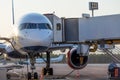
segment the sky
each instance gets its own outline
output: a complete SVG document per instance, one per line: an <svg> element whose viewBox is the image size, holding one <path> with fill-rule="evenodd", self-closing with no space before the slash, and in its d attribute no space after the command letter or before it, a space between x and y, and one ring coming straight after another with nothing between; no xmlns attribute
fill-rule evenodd
<svg viewBox="0 0 120 80"><path fill-rule="evenodd" d="M72 18L77 17L81 17L82 13L87 13L91 15L91 11L89 9L89 4L87 3L92 2L98 2L99 8L99 9L94 11L94 15L96 16L109 15L116 14L120 14L120 0L14 0L15 19L15 22L23 15L27 13L35 12L43 14L46 13L51 13L55 12L55 16L56 15L59 17L64 17L69 18L74 17ZM13 30L14 27L12 25L12 15L11 6L12 0L0 0L0 36L9 36L13 34L14 33Z"/></svg>

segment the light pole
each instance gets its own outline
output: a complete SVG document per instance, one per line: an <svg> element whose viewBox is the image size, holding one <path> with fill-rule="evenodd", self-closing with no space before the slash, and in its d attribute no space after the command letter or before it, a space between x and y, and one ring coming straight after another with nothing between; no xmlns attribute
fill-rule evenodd
<svg viewBox="0 0 120 80"><path fill-rule="evenodd" d="M12 17L13 25L15 23L14 16L14 1L12 0Z"/></svg>

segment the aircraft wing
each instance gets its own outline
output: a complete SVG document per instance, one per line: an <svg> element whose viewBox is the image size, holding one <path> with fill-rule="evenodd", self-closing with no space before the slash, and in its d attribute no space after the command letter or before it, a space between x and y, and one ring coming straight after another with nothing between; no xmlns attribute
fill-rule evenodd
<svg viewBox="0 0 120 80"><path fill-rule="evenodd" d="M52 58L50 60L51 63L55 63L60 62L63 60L64 56L64 54L59 55L58 57ZM46 61L46 58L44 58L44 60L43 59L41 58L37 58L36 61L37 65L38 64L46 62L44 61L45 59ZM30 60L29 59L26 61L21 61L17 63L21 64L30 64Z"/></svg>
<svg viewBox="0 0 120 80"><path fill-rule="evenodd" d="M61 62L63 59L64 58L64 54L63 54L59 55L59 56L54 58L50 58L50 62L53 63ZM41 58L37 58L36 61L37 64L45 62L43 61L47 59L45 57L44 60Z"/></svg>
<svg viewBox="0 0 120 80"><path fill-rule="evenodd" d="M0 40L8 41L9 42L11 38L1 37L0 36Z"/></svg>
<svg viewBox="0 0 120 80"><path fill-rule="evenodd" d="M51 62L55 63L60 62L63 60L64 56L64 54L62 54L56 58L51 58L50 61Z"/></svg>
<svg viewBox="0 0 120 80"><path fill-rule="evenodd" d="M0 53L1 53L0 55L2 55L3 52L4 54L6 52L5 47L6 49L6 44L2 43L0 43Z"/></svg>
<svg viewBox="0 0 120 80"><path fill-rule="evenodd" d="M4 68L8 70L6 71L14 69L17 68L15 69L20 69L24 67L24 66L13 64L5 64L7 65L0 64L0 68Z"/></svg>
<svg viewBox="0 0 120 80"><path fill-rule="evenodd" d="M0 43L0 51L1 53L5 53L7 51L5 49L7 45L4 43ZM11 40L12 39L4 37L0 37L0 41L5 41L11 43L10 39Z"/></svg>

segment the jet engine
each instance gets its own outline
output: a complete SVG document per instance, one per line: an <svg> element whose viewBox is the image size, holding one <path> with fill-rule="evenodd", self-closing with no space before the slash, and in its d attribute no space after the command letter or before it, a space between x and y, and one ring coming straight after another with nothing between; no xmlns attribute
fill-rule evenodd
<svg viewBox="0 0 120 80"><path fill-rule="evenodd" d="M0 56L4 55L2 54L4 53L0 52Z"/></svg>
<svg viewBox="0 0 120 80"><path fill-rule="evenodd" d="M68 63L69 66L74 69L81 69L85 67L87 65L88 57L87 55L81 55L77 53L77 49L75 48L72 49L67 53Z"/></svg>

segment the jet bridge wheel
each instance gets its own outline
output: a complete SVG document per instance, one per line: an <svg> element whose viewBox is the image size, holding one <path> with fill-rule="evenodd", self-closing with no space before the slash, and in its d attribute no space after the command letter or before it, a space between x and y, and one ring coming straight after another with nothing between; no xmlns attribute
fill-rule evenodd
<svg viewBox="0 0 120 80"><path fill-rule="evenodd" d="M53 75L53 68L43 68L42 70L42 74L47 75Z"/></svg>
<svg viewBox="0 0 120 80"><path fill-rule="evenodd" d="M34 79L38 79L38 73L36 71L34 74Z"/></svg>
<svg viewBox="0 0 120 80"><path fill-rule="evenodd" d="M32 79L32 75L29 71L27 75L28 80L31 80Z"/></svg>

